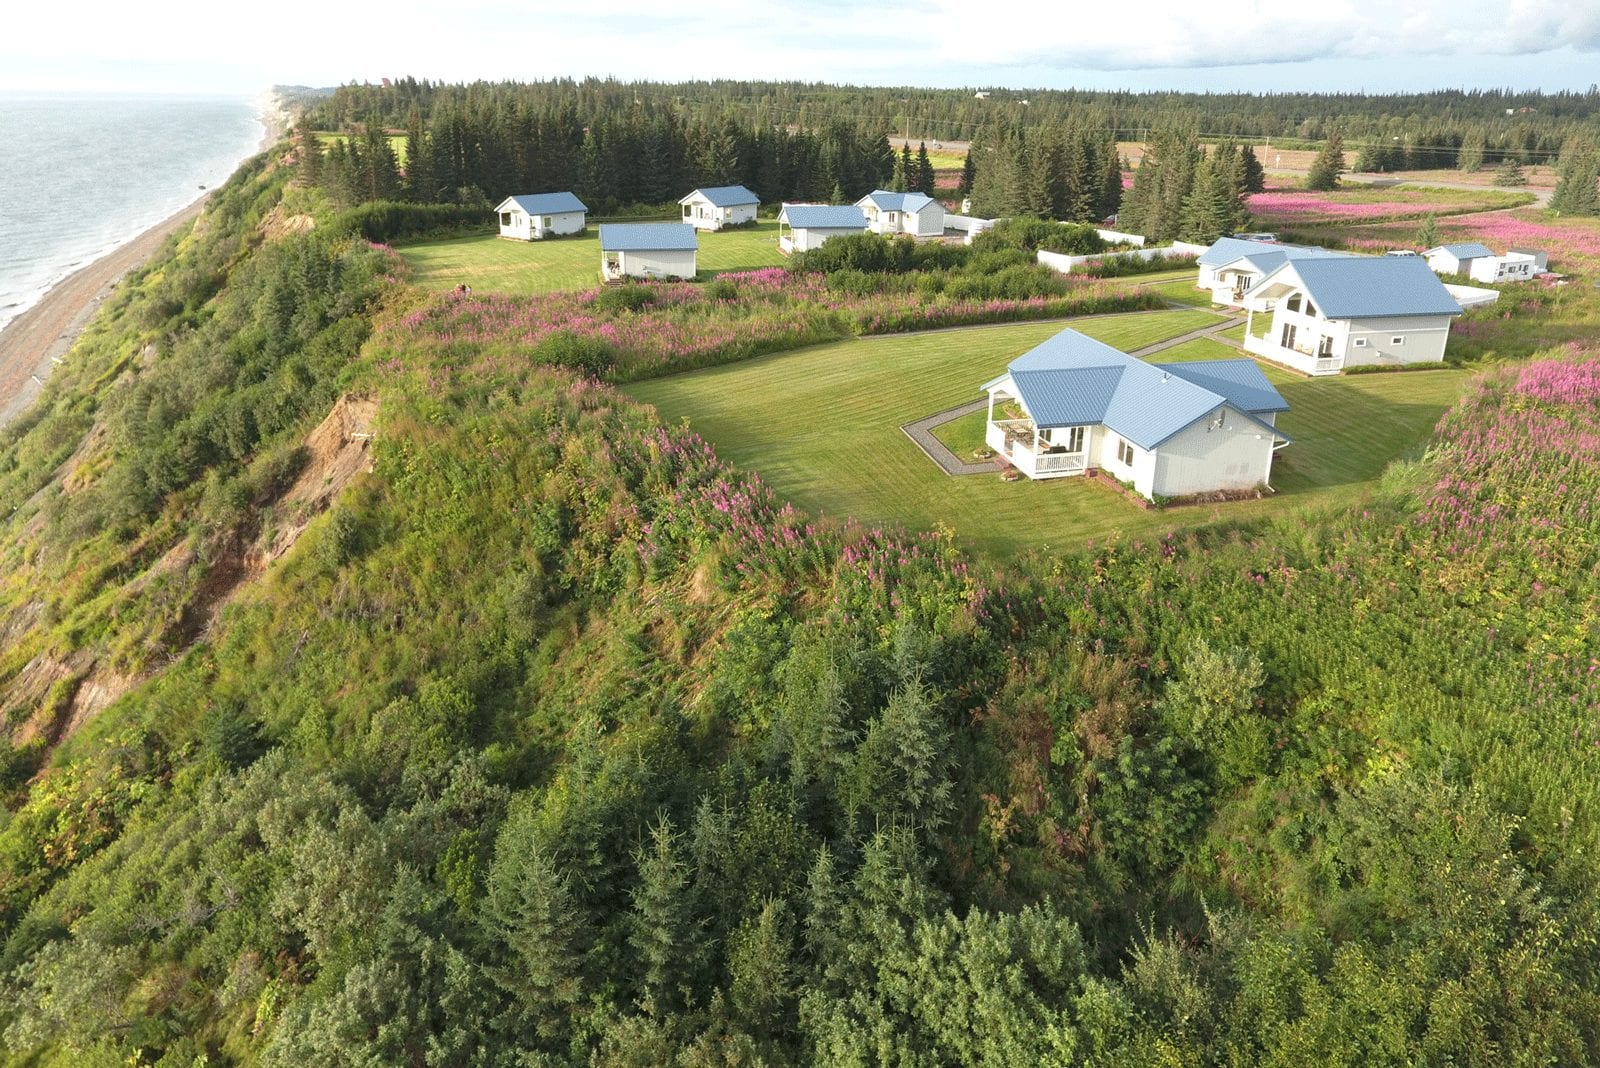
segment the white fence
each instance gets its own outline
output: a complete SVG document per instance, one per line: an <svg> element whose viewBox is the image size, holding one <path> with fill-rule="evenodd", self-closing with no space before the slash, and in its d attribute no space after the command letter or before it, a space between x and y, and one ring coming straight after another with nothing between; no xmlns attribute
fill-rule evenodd
<svg viewBox="0 0 1600 1068"><path fill-rule="evenodd" d="M964 243L970 245L974 237L994 227L996 220L946 213L944 224L946 230L959 232L965 234Z"/></svg>
<svg viewBox="0 0 1600 1068"><path fill-rule="evenodd" d="M1036 254L1038 262L1062 273L1070 273L1076 268L1091 261L1131 258L1146 260L1198 256L1209 247L1183 242L1174 242L1169 246L1150 248L1139 248L1123 252L1082 255L1066 255L1039 250Z"/></svg>
<svg viewBox="0 0 1600 1068"><path fill-rule="evenodd" d="M1109 244L1127 244L1137 247L1143 247L1147 239L1141 235L1129 234L1107 229L1096 229L1097 234Z"/></svg>

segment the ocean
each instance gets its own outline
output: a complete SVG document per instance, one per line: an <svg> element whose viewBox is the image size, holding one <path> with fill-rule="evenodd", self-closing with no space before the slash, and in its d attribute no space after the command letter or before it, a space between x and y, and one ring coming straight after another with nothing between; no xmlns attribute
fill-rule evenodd
<svg viewBox="0 0 1600 1068"><path fill-rule="evenodd" d="M51 285L183 208L202 194L201 185L211 189L224 181L240 162L256 152L264 133L260 102L244 98L211 98L0 93L0 329L38 300Z"/></svg>

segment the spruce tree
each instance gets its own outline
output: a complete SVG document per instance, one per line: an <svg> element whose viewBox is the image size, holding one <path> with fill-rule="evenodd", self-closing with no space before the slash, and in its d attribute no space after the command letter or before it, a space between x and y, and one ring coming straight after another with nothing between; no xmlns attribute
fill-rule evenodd
<svg viewBox="0 0 1600 1068"><path fill-rule="evenodd" d="M916 164L916 182L915 191L932 196L935 189L935 172L928 153L925 142L919 144Z"/></svg>
<svg viewBox="0 0 1600 1068"><path fill-rule="evenodd" d="M1123 195L1123 168L1114 139L1109 139L1099 147L1097 157L1100 174L1098 193L1095 209L1096 220L1106 220L1119 212Z"/></svg>
<svg viewBox="0 0 1600 1068"><path fill-rule="evenodd" d="M1459 170L1469 173L1477 172L1482 166L1484 161L1485 140L1481 132L1474 130L1465 135L1457 154L1457 166Z"/></svg>
<svg viewBox="0 0 1600 1068"><path fill-rule="evenodd" d="M1519 161L1514 157L1508 157L1496 168L1492 181L1495 186L1508 187L1522 186L1527 184L1527 178Z"/></svg>
<svg viewBox="0 0 1600 1068"><path fill-rule="evenodd" d="M895 192L907 192L911 190L915 180L915 165L908 142L903 144L897 159L891 187Z"/></svg>
<svg viewBox="0 0 1600 1068"><path fill-rule="evenodd" d="M1265 190L1265 174L1264 169L1250 144L1244 144L1241 149L1241 163L1243 168L1244 182L1244 188L1247 193L1259 193Z"/></svg>
<svg viewBox="0 0 1600 1068"><path fill-rule="evenodd" d="M629 942L639 959L639 977L649 1010L660 1015L672 1011L679 1001L677 990L694 986L693 968L696 946L689 868L680 857L677 839L669 819L663 815L651 832L650 844L634 854L640 880L633 893L633 909L630 922Z"/></svg>
<svg viewBox="0 0 1600 1068"><path fill-rule="evenodd" d="M1231 181L1221 168L1229 168L1230 160L1226 158L1219 162L1214 159L1202 159L1195 169L1193 184L1183 204L1179 235L1185 240L1200 244L1209 244L1233 229L1235 199L1232 193Z"/></svg>
<svg viewBox="0 0 1600 1068"><path fill-rule="evenodd" d="M1562 214L1588 216L1600 214L1600 158L1593 143L1575 138L1568 141L1562 150L1558 172L1558 180L1549 205L1551 210Z"/></svg>
<svg viewBox="0 0 1600 1068"><path fill-rule="evenodd" d="M958 196L965 198L971 196L976 177L975 148L969 147L969 151L964 158L961 177L958 184L957 191Z"/></svg>
<svg viewBox="0 0 1600 1068"><path fill-rule="evenodd" d="M1345 159L1342 147L1342 140L1339 130L1335 129L1329 134L1328 139L1314 160L1307 176L1305 188L1314 191L1330 191L1338 188L1340 176L1345 169Z"/></svg>
<svg viewBox="0 0 1600 1068"><path fill-rule="evenodd" d="M315 132L303 121L297 129L299 174L306 185L317 186L323 178L324 156L322 146Z"/></svg>
<svg viewBox="0 0 1600 1068"><path fill-rule="evenodd" d="M565 1014L579 999L581 991L579 968L582 959L585 928L566 881L547 848L538 840L536 813L513 817L501 832L488 881L483 917L492 944L499 949L499 961L484 970L542 1035L560 1034Z"/></svg>
<svg viewBox="0 0 1600 1068"><path fill-rule="evenodd" d="M1439 245L1435 215L1431 214L1426 215L1419 226L1414 238L1414 243L1421 249L1425 251Z"/></svg>

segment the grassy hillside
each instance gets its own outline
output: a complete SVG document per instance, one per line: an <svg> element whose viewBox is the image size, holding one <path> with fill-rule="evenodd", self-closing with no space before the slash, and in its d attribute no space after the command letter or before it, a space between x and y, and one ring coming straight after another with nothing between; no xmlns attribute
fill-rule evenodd
<svg viewBox="0 0 1600 1068"><path fill-rule="evenodd" d="M1472 380L1450 372L1350 379L1325 433L1393 435L1366 414L1383 390L1440 390L1395 402L1438 409L1460 388L1425 457L1377 473L1378 445L1345 464L1368 485L1323 507L997 562L961 551L952 537L799 512L757 475L611 385L827 340L831 346L711 372L730 376L847 353L934 359L948 340L1025 336L1044 325L841 342L858 330L1086 307L1109 290L1028 300L813 291L771 276L640 294L452 300L408 286L399 256L348 237L322 205L260 160L230 182L193 233L119 295L28 419L0 438L0 694L13 744L0 755L0 1049L10 1064L1025 1064L1588 1063L1600 1057L1600 826L1595 769L1600 678L1600 360L1580 350ZM314 215L311 232L270 239L272 212ZM1187 321L1170 316L1105 326L1167 334ZM912 400L885 389L873 412Z"/></svg>

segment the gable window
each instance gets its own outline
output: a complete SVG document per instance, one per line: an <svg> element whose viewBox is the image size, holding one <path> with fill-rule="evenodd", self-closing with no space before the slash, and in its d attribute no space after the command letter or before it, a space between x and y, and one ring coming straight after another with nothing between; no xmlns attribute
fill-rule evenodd
<svg viewBox="0 0 1600 1068"><path fill-rule="evenodd" d="M1317 311L1315 307L1308 298L1305 304L1305 314L1313 317L1317 315Z"/></svg>
<svg viewBox="0 0 1600 1068"><path fill-rule="evenodd" d="M1286 302L1286 310L1298 312L1301 308L1301 295L1298 291L1290 296Z"/></svg>
<svg viewBox="0 0 1600 1068"><path fill-rule="evenodd" d="M1119 440L1117 454L1118 462L1125 466L1131 466L1134 460L1134 450L1130 443L1125 440Z"/></svg>
<svg viewBox="0 0 1600 1068"><path fill-rule="evenodd" d="M1404 344L1405 338L1404 336L1391 336L1391 346L1399 346Z"/></svg>

